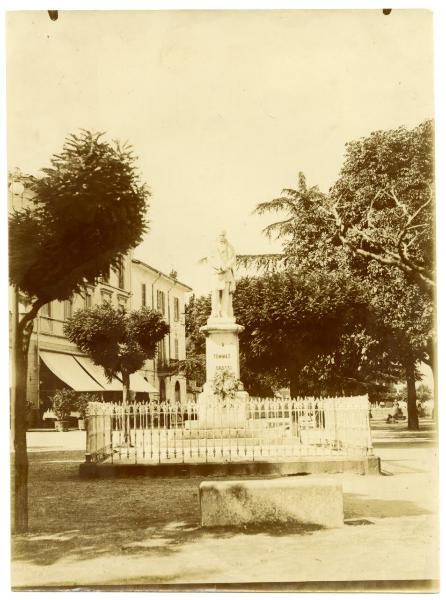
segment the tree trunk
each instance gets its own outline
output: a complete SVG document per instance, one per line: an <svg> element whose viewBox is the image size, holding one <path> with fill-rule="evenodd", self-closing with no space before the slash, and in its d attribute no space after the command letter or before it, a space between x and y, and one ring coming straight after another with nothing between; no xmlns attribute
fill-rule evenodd
<svg viewBox="0 0 446 600"><path fill-rule="evenodd" d="M28 352L25 352L20 339L18 339L17 347L15 353L14 359L15 363L15 387L13 431L14 439L13 470L14 485L13 492L13 501L14 529L15 533L24 533L28 531L28 464L26 434L27 426L26 407Z"/></svg>
<svg viewBox="0 0 446 600"><path fill-rule="evenodd" d="M123 371L121 372L123 384L123 397L122 403L124 414L124 442L127 443L129 442L129 432L130 416L128 406L128 402L130 398L130 378L129 373Z"/></svg>
<svg viewBox="0 0 446 600"><path fill-rule="evenodd" d="M13 328L13 348L14 376L12 429L14 450L12 462L13 484L13 500L12 504L14 529L14 533L26 533L28 529L28 462L26 437L27 425L27 391L28 357L29 345L33 328L34 320L41 306L46 303L38 299L33 305L30 311L23 316L18 324L18 290L15 290L15 306L13 311L15 322Z"/></svg>
<svg viewBox="0 0 446 600"><path fill-rule="evenodd" d="M26 318L17 326L14 348L15 385L13 426L14 444L13 466L14 484L14 533L23 533L28 531L28 464L26 434L27 430L27 388L28 356L29 344L33 327L33 318Z"/></svg>
<svg viewBox="0 0 446 600"><path fill-rule="evenodd" d="M122 370L123 390L123 397L122 395L123 400L122 401L123 407L127 407L128 401L130 397L130 379L129 374L123 371Z"/></svg>
<svg viewBox="0 0 446 600"><path fill-rule="evenodd" d="M419 430L419 424L417 407L416 402L415 370L414 363L406 365L407 400L408 426L408 430Z"/></svg>

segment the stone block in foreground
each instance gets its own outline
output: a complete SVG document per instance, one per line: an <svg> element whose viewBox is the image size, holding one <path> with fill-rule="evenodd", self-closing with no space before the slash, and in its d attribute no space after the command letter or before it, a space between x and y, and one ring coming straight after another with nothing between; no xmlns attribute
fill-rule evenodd
<svg viewBox="0 0 446 600"><path fill-rule="evenodd" d="M327 528L342 527L344 518L342 485L329 479L303 476L290 477L264 480L218 481L203 482L199 485L201 516L201 524L205 527L230 526L271 523L290 522L319 525Z"/></svg>

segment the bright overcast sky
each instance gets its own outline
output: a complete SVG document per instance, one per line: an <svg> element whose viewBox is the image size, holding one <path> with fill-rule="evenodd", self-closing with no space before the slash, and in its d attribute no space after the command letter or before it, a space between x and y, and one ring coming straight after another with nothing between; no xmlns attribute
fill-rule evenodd
<svg viewBox="0 0 446 600"><path fill-rule="evenodd" d="M19 166L25 172L37 173L60 148L67 133L83 128L105 131L108 137L128 140L135 147L142 175L153 190L150 211L151 231L136 252L137 257L162 270L178 269L179 278L201 292L206 289L204 268L196 265L219 230L225 228L238 253L272 252L279 248L265 239L260 230L269 220L251 215L257 203L277 196L283 187L294 186L299 169L305 173L310 184L317 184L325 191L334 182L342 162L345 142L381 129L414 125L433 116L433 94L431 14L427 11L394 10L388 18L380 11L296 11L251 12L60 12L57 22L51 22L46 12L9 13L7 26L8 62L9 167Z"/></svg>

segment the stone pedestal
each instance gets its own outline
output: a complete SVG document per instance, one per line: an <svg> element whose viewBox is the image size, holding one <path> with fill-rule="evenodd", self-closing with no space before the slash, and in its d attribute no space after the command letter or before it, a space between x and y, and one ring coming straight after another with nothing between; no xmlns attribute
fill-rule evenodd
<svg viewBox="0 0 446 600"><path fill-rule="evenodd" d="M212 382L218 369L227 369L231 371L238 380L240 378L239 349L239 345L238 334L244 330L243 326L236 324L235 319L219 318L211 318L207 320L207 325L200 329L206 334L206 380L207 384Z"/></svg>
<svg viewBox="0 0 446 600"><path fill-rule="evenodd" d="M198 396L198 419L197 426L202 429L244 428L248 417L247 412L247 405L248 394L242 389L236 393L235 397L222 402L221 398L213 393L213 381L219 370L229 370L236 379L240 379L239 348L238 334L244 330L243 326L237 324L234 318L220 317L210 317L206 325L200 329L206 334L206 383L203 388L203 392Z"/></svg>

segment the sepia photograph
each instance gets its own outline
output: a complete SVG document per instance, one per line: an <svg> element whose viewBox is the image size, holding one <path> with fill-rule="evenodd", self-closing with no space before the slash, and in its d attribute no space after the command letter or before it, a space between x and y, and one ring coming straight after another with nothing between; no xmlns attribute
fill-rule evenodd
<svg viewBox="0 0 446 600"><path fill-rule="evenodd" d="M197 10L75 10L10 10L5 12L7 217L8 281L4 280L9 315L4 394L9 401L11 528L11 591L439 592L438 428L435 215L434 12L420 8Z"/></svg>

